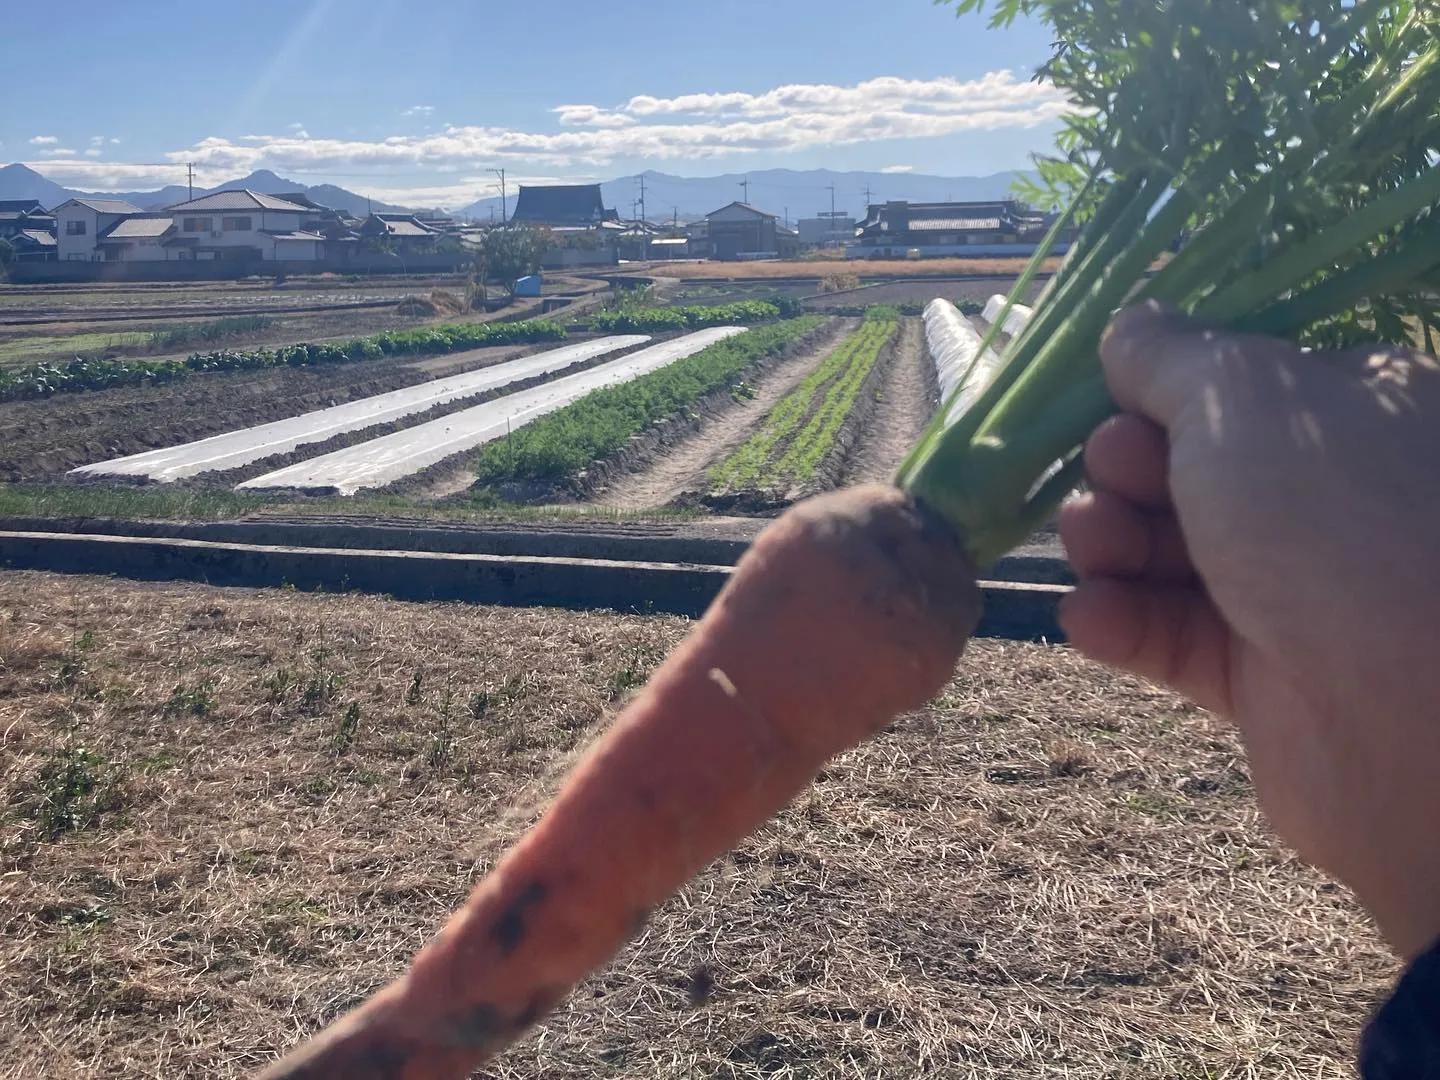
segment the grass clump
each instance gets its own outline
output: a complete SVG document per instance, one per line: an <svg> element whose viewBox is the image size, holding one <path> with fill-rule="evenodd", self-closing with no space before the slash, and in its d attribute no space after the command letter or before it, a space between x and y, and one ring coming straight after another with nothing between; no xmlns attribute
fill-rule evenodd
<svg viewBox="0 0 1440 1080"><path fill-rule="evenodd" d="M197 344L210 344L227 338L265 330L274 325L276 320L269 316L252 314L223 317L198 323L184 324L153 331L148 336L148 346L155 351L188 347Z"/></svg>

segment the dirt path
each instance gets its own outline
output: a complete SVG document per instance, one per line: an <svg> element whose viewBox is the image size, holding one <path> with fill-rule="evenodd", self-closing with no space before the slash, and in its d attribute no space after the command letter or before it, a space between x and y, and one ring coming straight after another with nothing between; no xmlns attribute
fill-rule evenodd
<svg viewBox="0 0 1440 1080"><path fill-rule="evenodd" d="M933 410L928 367L929 360L924 346L922 324L917 317L902 320L900 342L881 389L881 398L872 415L860 448L846 468L844 479L846 485L889 481L900 462L918 439Z"/></svg>
<svg viewBox="0 0 1440 1080"><path fill-rule="evenodd" d="M667 454L654 460L648 467L626 475L595 497L595 504L620 509L644 509L666 505L682 493L707 487L706 471L743 444L757 428L773 406L800 383L838 343L842 336L858 328L858 319L837 320L833 332L803 352L788 359L765 375L753 400L732 404Z"/></svg>

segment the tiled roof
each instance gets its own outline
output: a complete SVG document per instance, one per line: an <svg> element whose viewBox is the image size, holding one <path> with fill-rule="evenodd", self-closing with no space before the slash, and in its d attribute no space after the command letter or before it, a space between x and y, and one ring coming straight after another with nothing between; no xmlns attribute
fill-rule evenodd
<svg viewBox="0 0 1440 1080"><path fill-rule="evenodd" d="M418 223L410 220L390 221L385 222L387 232L391 235L396 236L428 237L434 235L433 231Z"/></svg>
<svg viewBox="0 0 1440 1080"><path fill-rule="evenodd" d="M325 239L322 235L303 231L282 232L267 230L261 231L277 240L290 240L321 241Z"/></svg>
<svg viewBox="0 0 1440 1080"><path fill-rule="evenodd" d="M0 214L7 213L23 213L33 212L44 213L43 209L39 200L29 199L19 199L15 200L0 200Z"/></svg>
<svg viewBox="0 0 1440 1080"><path fill-rule="evenodd" d="M981 218L956 217L954 218L929 218L911 219L908 226L911 231L996 231L1001 228L1000 218L991 217Z"/></svg>
<svg viewBox="0 0 1440 1080"><path fill-rule="evenodd" d="M141 209L123 200L116 200L84 198L70 200L70 201L99 213L112 214L132 214L143 213Z"/></svg>
<svg viewBox="0 0 1440 1080"><path fill-rule="evenodd" d="M164 236L173 226L173 218L167 216L142 216L125 218L100 234L97 238L101 242L109 240L152 239Z"/></svg>
<svg viewBox="0 0 1440 1080"><path fill-rule="evenodd" d="M707 215L707 219L733 207L739 208L750 212L766 219L776 219L777 215L762 210L750 204L737 200Z"/></svg>
<svg viewBox="0 0 1440 1080"><path fill-rule="evenodd" d="M277 197L246 190L218 192L169 207L169 212L238 211L269 210L274 211L305 212L306 208Z"/></svg>
<svg viewBox="0 0 1440 1080"><path fill-rule="evenodd" d="M57 246L57 238L48 232L41 230L28 230L21 230L17 237L25 237L37 244L41 246L50 247Z"/></svg>
<svg viewBox="0 0 1440 1080"><path fill-rule="evenodd" d="M519 195L511 218L511 222L553 225L581 225L601 222L606 217L600 184L583 185L521 185Z"/></svg>

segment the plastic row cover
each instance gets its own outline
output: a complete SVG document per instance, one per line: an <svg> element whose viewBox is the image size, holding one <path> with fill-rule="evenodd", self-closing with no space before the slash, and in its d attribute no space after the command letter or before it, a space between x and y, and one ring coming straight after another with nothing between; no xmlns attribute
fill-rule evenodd
<svg viewBox="0 0 1440 1080"><path fill-rule="evenodd" d="M936 370L942 401L949 400L957 384L970 372L970 377L947 411L947 423L952 422L966 410L993 377L1000 365L1000 357L988 348L971 371L982 344L982 337L952 303L942 298L937 298L928 304L923 313L927 346Z"/></svg>
<svg viewBox="0 0 1440 1080"><path fill-rule="evenodd" d="M1016 303L1011 309L1001 329L1012 337L1018 335L1024 328L1033 314L1033 308ZM1007 298L997 293L987 301L982 316L988 324L994 325L1004 310Z"/></svg>

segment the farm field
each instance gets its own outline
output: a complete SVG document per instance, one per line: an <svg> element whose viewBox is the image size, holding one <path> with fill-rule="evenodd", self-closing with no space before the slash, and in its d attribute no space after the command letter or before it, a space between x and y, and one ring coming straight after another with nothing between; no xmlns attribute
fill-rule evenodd
<svg viewBox="0 0 1440 1080"><path fill-rule="evenodd" d="M242 482L240 489L287 489L324 491L347 495L363 488L382 488L450 457L502 438L509 444L512 430L523 439L530 423L602 388L622 386L639 376L656 371L744 331L737 327L719 327L692 333L657 344L577 374L569 375L479 406L318 457Z"/></svg>
<svg viewBox="0 0 1440 1080"><path fill-rule="evenodd" d="M558 372L577 364L645 343L649 338L643 334L602 338L547 350L522 358L317 411L258 427L247 428L188 444L85 466L70 475L98 477L138 476L163 482L201 473L232 469L310 443L318 443L338 434L359 430L416 414L438 405L495 390L502 392L511 385Z"/></svg>
<svg viewBox="0 0 1440 1080"><path fill-rule="evenodd" d="M0 1076L130 1080L159 1076L236 1080L394 976L531 816L571 750L593 736L687 628L684 619L510 610L8 572L0 575L0 787ZM1066 649L980 641L937 701L836 762L791 807L662 907L616 962L586 982L549 1022L482 1074L486 1077L751 1078L844 1076L1349 1077L1354 1036L1397 969L1347 895L1287 854L1263 828L1234 732L1169 694L1091 666Z"/></svg>
<svg viewBox="0 0 1440 1080"><path fill-rule="evenodd" d="M709 470L710 491L723 495L738 491L769 492L781 497L815 488L815 475L822 462L833 452L837 433L849 416L879 357L894 337L898 320L887 314L868 318L815 368L798 387L779 402L764 419L761 429L730 455Z"/></svg>
<svg viewBox="0 0 1440 1080"><path fill-rule="evenodd" d="M389 278L348 281L341 279L302 279L283 282L106 284L39 286L0 285L0 368L45 360L67 360L77 356L166 356L214 345L280 346L300 340L324 340L416 326L438 317L453 321L460 313L467 284L462 276ZM547 281L546 294L584 298L603 289L603 282L561 276ZM401 301L412 296L428 301L435 294L442 310L414 313L398 309ZM494 313L508 317L536 306L531 300ZM488 317L478 312L462 317L480 320Z"/></svg>
<svg viewBox="0 0 1440 1080"><path fill-rule="evenodd" d="M395 512L445 517L466 511L543 510L546 506L599 516L620 513L771 514L796 497L855 479L888 477L935 409L940 391L916 319L877 306L868 320L808 316L751 330L762 347L660 389L650 375L623 389L597 413L587 398L528 428L515 423L534 398L563 406L555 395L583 376L564 377L480 410L477 428L462 410L477 408L458 399L407 416L386 414L388 395L432 397L449 382L495 382L490 368L545 351L543 346L479 349L410 358L404 353L342 364L191 373L171 383L80 392L0 404L0 482L53 485L77 469L98 503L117 504L93 486L108 468L224 495L240 483L245 497L229 500L243 514L276 503L294 505L299 491L316 514L334 512L333 500L312 500L318 493L368 491ZM668 325L666 309L641 309L605 322L617 329ZM331 416L346 421L317 440L300 431ZM464 453L498 434L504 438L470 458ZM588 353L593 338L579 334L575 343ZM137 512L163 504L137 499Z"/></svg>

